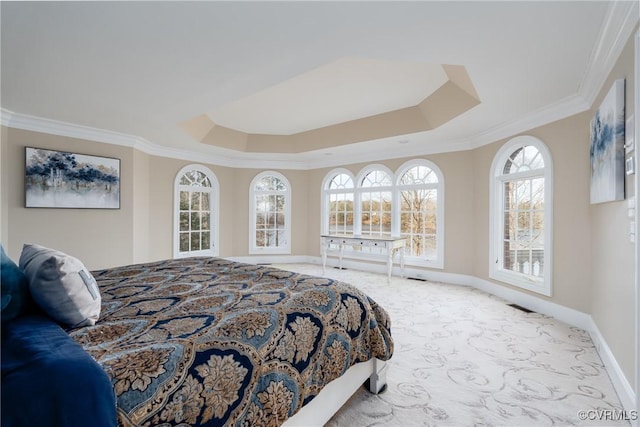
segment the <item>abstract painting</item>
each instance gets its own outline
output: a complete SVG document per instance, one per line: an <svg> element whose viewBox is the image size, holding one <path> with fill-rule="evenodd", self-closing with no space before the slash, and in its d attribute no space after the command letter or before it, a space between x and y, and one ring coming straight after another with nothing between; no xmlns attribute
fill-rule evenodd
<svg viewBox="0 0 640 427"><path fill-rule="evenodd" d="M26 147L25 162L25 207L120 209L120 160L118 159L42 149Z"/></svg>
<svg viewBox="0 0 640 427"><path fill-rule="evenodd" d="M625 131L625 79L620 79L615 81L591 121L590 172L591 179L590 186L590 200L592 204L614 201L624 199L625 173L624 149Z"/></svg>

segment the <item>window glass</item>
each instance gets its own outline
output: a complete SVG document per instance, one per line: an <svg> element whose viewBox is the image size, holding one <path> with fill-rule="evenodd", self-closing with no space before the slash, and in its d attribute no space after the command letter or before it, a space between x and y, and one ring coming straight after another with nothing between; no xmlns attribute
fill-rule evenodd
<svg viewBox="0 0 640 427"><path fill-rule="evenodd" d="M267 172L258 175L253 181L251 189L252 206L251 239L251 253L266 251L273 253L288 253L290 249L290 186L285 177L276 172Z"/></svg>
<svg viewBox="0 0 640 427"><path fill-rule="evenodd" d="M437 259L438 202L438 176L432 169L425 165L415 165L402 174L399 181L400 209L400 231L402 236L406 236L408 244L407 255L432 260Z"/></svg>
<svg viewBox="0 0 640 427"><path fill-rule="evenodd" d="M214 194L214 185L217 181L212 173L199 165L183 167L176 178L176 219L175 234L176 232L174 255L178 257L201 255L217 255L212 227L216 207L213 203Z"/></svg>
<svg viewBox="0 0 640 427"><path fill-rule="evenodd" d="M549 269L551 254L550 238L552 214L551 179L551 159L547 149L542 142L534 138L525 136L515 138L504 145L496 156L492 173L495 179L492 195L491 219L493 217L491 248L491 277L530 290L551 296L551 273Z"/></svg>
<svg viewBox="0 0 640 427"><path fill-rule="evenodd" d="M434 164L426 160L416 159L408 162L400 167L396 176L381 165L367 166L355 181L349 171L337 169L331 172L325 178L323 192L324 204L323 217L323 232L330 234L354 234L368 236L402 236L407 238L405 262L409 264L441 268L443 264L443 247L442 243L443 229L440 219L443 211L443 190L441 173ZM347 246L342 248L343 253L355 256L386 255L386 249L378 247L355 247ZM338 249L338 245L329 249Z"/></svg>

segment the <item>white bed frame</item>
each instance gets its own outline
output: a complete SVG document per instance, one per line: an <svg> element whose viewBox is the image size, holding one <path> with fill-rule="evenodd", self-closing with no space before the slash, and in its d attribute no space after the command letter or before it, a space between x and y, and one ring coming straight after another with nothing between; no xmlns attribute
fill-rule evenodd
<svg viewBox="0 0 640 427"><path fill-rule="evenodd" d="M359 363L351 367L340 377L327 384L315 398L282 424L283 427L322 427L362 385L369 378L369 391L375 394L379 393L386 385L387 362L374 358L368 361Z"/></svg>

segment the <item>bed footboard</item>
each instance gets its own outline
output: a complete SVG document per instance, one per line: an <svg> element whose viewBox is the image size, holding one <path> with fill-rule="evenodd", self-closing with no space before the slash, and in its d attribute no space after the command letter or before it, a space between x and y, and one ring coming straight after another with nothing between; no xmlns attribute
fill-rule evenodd
<svg viewBox="0 0 640 427"><path fill-rule="evenodd" d="M342 376L329 383L316 397L292 417L285 421L282 427L322 427L364 383L367 390L375 394L382 392L386 387L387 362L379 360L374 359L354 365Z"/></svg>

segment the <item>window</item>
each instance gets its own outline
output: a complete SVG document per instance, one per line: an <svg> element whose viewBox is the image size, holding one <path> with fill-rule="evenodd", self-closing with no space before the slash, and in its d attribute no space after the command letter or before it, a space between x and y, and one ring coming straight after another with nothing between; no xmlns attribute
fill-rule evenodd
<svg viewBox="0 0 640 427"><path fill-rule="evenodd" d="M193 256L217 256L218 202L219 195L217 178L208 168L198 165L189 165L180 170L177 175L174 184L174 258Z"/></svg>
<svg viewBox="0 0 640 427"><path fill-rule="evenodd" d="M291 186L283 175L276 172L264 172L259 174L253 179L250 189L250 206L251 210L250 229L250 253L254 254L261 253L290 253Z"/></svg>
<svg viewBox="0 0 640 427"><path fill-rule="evenodd" d="M365 170L360 176L358 183L358 190L360 213L359 218L360 234L365 235L384 235L391 236L392 232L392 187L393 183L391 173L381 166L375 166Z"/></svg>
<svg viewBox="0 0 640 427"><path fill-rule="evenodd" d="M551 158L548 150L542 142L532 137L522 136L510 140L496 155L492 167L491 202L491 265L490 274L492 278L549 296L551 292L552 169Z"/></svg>
<svg viewBox="0 0 640 427"><path fill-rule="evenodd" d="M343 170L338 170L328 175L329 179L325 179L323 186L324 190L324 201L323 205L328 213L328 220L326 225L323 230L323 234L352 234L354 225L354 180L350 172Z"/></svg>
<svg viewBox="0 0 640 427"><path fill-rule="evenodd" d="M444 205L440 202L443 192L441 173L434 164L425 160L416 160L408 162L399 169L397 187L399 198L399 235L407 237L406 257L409 261L417 264L429 262L441 268L443 267L443 209Z"/></svg>
<svg viewBox="0 0 640 427"><path fill-rule="evenodd" d="M323 234L338 234L406 236L408 242L405 259L407 264L437 268L443 268L444 203L444 187L442 174L436 165L424 159L417 159L404 163L395 175L383 165L370 165L364 168L354 180L352 173L345 169L336 169L327 174L323 183L323 199L322 230ZM385 255L379 248L360 247L353 248L348 246L343 249L346 256L369 258Z"/></svg>

